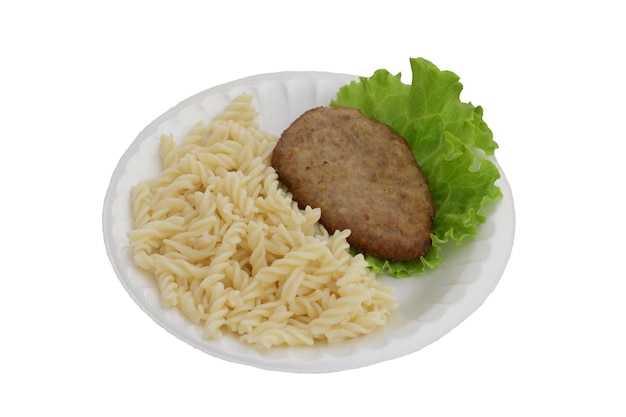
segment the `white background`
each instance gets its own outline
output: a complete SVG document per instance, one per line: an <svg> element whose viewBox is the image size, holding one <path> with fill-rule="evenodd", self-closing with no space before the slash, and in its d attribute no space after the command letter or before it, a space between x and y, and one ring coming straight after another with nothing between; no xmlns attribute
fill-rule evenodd
<svg viewBox="0 0 626 417"><path fill-rule="evenodd" d="M132 1L86 2L4 2L0 8L0 83L2 284L0 294L0 415L218 415L265 415L372 415L483 416L626 415L626 376L624 238L624 168L625 113L624 14L616 1L449 2L351 2L250 2ZM478 311L442 339L412 355L357 370L317 375L272 372L226 362L195 350L160 328L134 304L116 277L105 252L101 221L103 197L118 159L138 133L157 116L187 97L218 84L254 74L288 70L314 70L366 75L379 68L410 74L408 58L420 56L457 73L465 87L461 98L481 106L501 148L495 153L513 189L518 222L513 254L498 287Z"/></svg>

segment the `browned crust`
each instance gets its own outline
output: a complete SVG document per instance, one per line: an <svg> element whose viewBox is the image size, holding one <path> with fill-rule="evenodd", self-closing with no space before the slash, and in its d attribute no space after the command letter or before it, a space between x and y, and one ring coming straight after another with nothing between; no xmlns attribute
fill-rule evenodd
<svg viewBox="0 0 626 417"><path fill-rule="evenodd" d="M331 233L337 230L351 229L349 243L359 251L385 259L400 261L415 260L424 255L431 247L432 222L435 214L434 205L427 181L405 139L391 130L388 126L363 116L359 110L346 107L320 107L307 111L291 124L283 133L273 152L272 164L278 174L280 181L286 185L301 208L308 206L321 208L321 222Z"/></svg>

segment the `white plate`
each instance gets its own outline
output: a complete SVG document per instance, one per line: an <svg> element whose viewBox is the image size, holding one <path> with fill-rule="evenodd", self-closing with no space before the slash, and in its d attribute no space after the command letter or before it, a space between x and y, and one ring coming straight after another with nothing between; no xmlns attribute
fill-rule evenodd
<svg viewBox="0 0 626 417"><path fill-rule="evenodd" d="M175 138L181 139L198 120L207 122L236 96L245 91L254 96L253 104L259 112L259 124L263 130L278 135L304 111L317 106L329 104L340 87L357 78L351 75L317 72L282 72L255 76L235 81L209 89L185 100L162 115L144 129L125 152L113 174L103 207L103 232L109 258L120 281L137 304L159 325L188 344L218 358L266 369L293 372L332 372L361 367L396 358L414 352L435 341L454 328L477 309L497 285L511 253L514 238L515 216L511 191L504 175L497 181L504 198L491 206L487 222L480 227L478 236L459 247L450 244L442 249L444 260L441 266L422 276L400 279L378 277L386 284L395 286L399 306L386 325L366 336L331 345L322 344L311 347L287 347L261 351L240 341L232 335L217 341L205 340L199 327L192 324L175 308L166 308L161 304L155 280L135 267L131 259L127 233L132 227L130 188L141 180L158 175L160 171L158 148L160 135L173 133Z"/></svg>

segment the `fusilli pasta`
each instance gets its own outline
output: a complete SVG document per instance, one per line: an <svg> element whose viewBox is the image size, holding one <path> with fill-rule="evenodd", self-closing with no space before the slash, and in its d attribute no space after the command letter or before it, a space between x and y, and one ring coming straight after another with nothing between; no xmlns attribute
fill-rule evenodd
<svg viewBox="0 0 626 417"><path fill-rule="evenodd" d="M320 210L310 207L300 210L288 191L283 188L270 164L271 154L278 138L260 130L255 120L257 114L250 95L241 94L208 124L198 123L178 146L171 135L161 136L160 153L163 170L160 176L138 183L131 192L134 229L128 233L135 265L154 275L164 305L179 308L190 321L201 326L207 339L221 338L225 330L238 335L242 341L264 348L280 345L311 345L318 341L331 343L365 334L386 323L389 314L396 306L392 288L381 285L361 255L351 256L347 240L350 230L338 231L331 235L319 224Z"/></svg>

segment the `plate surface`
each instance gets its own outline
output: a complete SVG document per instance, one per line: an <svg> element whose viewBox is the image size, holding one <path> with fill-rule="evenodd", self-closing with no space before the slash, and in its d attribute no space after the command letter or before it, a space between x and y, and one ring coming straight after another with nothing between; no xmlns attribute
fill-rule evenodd
<svg viewBox="0 0 626 417"><path fill-rule="evenodd" d="M165 308L161 303L155 281L148 275L136 268L131 259L127 233L133 226L130 197L130 188L142 180L158 175L161 170L158 151L160 134L174 134L174 139L182 139L199 120L207 122L241 92L253 95L253 105L258 109L260 129L279 136L288 125L305 111L316 106L328 105L340 87L359 77L351 75L319 72L280 72L249 77L212 88L186 99L156 119L141 132L121 158L112 176L103 206L103 234L109 258L119 279L134 301L157 323L179 339L213 356L226 360L270 370L313 373L338 371L362 367L410 354L437 340L455 327L476 310L494 289L503 273L512 250L515 227L515 215L511 189L500 166L501 177L496 184L502 189L503 199L487 207L488 219L479 229L478 236L460 246L448 245L442 249L443 262L440 267L421 276L402 279L378 276L384 283L396 287L398 309L393 312L388 323L366 336L331 345L321 344L310 347L281 347L263 351L248 345L229 335L216 342L203 339L201 328L192 324L175 308Z"/></svg>

